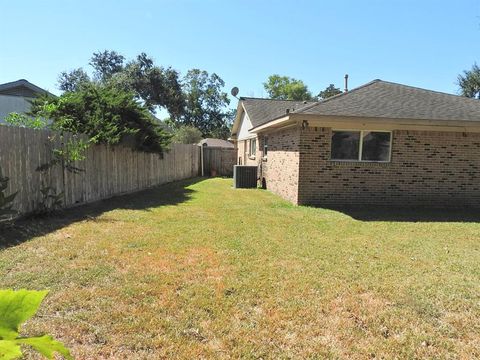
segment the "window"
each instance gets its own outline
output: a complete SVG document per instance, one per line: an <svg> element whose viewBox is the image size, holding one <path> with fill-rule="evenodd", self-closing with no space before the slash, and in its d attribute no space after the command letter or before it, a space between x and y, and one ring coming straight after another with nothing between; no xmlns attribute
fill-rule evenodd
<svg viewBox="0 0 480 360"><path fill-rule="evenodd" d="M335 130L332 132L331 151L331 160L350 161L390 162L391 146L391 132L387 131L365 131Z"/></svg>
<svg viewBox="0 0 480 360"><path fill-rule="evenodd" d="M264 140L263 147L263 157L265 158L267 157L268 149L268 137L264 137L263 140Z"/></svg>
<svg viewBox="0 0 480 360"><path fill-rule="evenodd" d="M249 142L249 156L254 157L256 154L256 139L251 139Z"/></svg>

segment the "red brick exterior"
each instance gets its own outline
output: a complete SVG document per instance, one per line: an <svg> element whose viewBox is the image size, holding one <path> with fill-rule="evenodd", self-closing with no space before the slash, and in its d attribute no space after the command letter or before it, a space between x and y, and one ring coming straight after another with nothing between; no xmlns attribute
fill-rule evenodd
<svg viewBox="0 0 480 360"><path fill-rule="evenodd" d="M397 130L393 132L391 163L337 162L330 160L330 149L331 129L318 127L301 128L297 126L268 134L268 160L261 162L261 176L265 178L267 187L271 191L296 204L317 205L330 207L384 205L391 206L480 207L480 133L417 131ZM260 152L263 148L261 135L257 155L257 162L260 158Z"/></svg>
<svg viewBox="0 0 480 360"><path fill-rule="evenodd" d="M260 175L261 181L266 183L267 189L296 204L298 203L299 169L300 151L299 153L300 137L300 129L296 127L286 129L269 134L267 139L268 149L268 154L266 159L262 159L260 171ZM260 149L263 151L265 137L259 136Z"/></svg>

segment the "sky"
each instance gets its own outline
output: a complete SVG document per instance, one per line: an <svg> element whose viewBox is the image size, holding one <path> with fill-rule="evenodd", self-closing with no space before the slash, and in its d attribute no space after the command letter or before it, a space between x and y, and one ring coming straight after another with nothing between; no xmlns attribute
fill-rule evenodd
<svg viewBox="0 0 480 360"><path fill-rule="evenodd" d="M272 74L285 75L303 80L315 95L331 83L343 89L344 74L349 73L349 89L378 78L385 80L450 93L458 93L456 79L459 73L480 61L480 0L384 0L346 1L200 0L65 0L61 1L35 0L0 0L0 23L3 29L0 44L0 84L23 78L54 93L60 94L56 84L59 72L81 67L90 72L88 62L93 52L109 49L119 52L129 59L144 51L153 58L158 65L173 67L183 74L193 68L216 72L225 82L225 92L236 86L240 89L239 96L266 97L262 83Z"/></svg>

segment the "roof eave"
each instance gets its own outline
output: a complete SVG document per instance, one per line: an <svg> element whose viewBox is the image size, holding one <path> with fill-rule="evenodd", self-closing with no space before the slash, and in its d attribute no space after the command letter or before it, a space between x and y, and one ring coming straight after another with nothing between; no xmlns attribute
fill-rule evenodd
<svg viewBox="0 0 480 360"><path fill-rule="evenodd" d="M261 125L250 129L250 132L257 133L275 129L290 125L299 121L304 120L311 122L310 126L318 126L331 127L338 123L339 127L343 124L354 124L360 128L367 127L374 125L385 125L392 129L398 127L399 129L404 128L412 127L412 128L420 126L424 128L431 128L432 132L440 128L445 129L449 128L456 131L462 131L475 128L480 128L480 122L471 120L450 120L428 119L400 118L367 117L355 116L338 116L328 115L306 114L298 114L292 113L290 114Z"/></svg>
<svg viewBox="0 0 480 360"><path fill-rule="evenodd" d="M256 133L269 129L275 128L282 127L291 123L295 122L295 114L291 113L293 114L286 115L270 121L264 124L249 129L249 132Z"/></svg>

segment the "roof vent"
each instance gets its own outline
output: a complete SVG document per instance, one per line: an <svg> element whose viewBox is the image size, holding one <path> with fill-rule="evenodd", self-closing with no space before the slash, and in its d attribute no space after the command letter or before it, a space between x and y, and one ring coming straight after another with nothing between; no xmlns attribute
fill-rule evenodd
<svg viewBox="0 0 480 360"><path fill-rule="evenodd" d="M344 91L345 93L348 92L348 76L349 78L348 74L345 74L345 78L344 76L345 82L345 87Z"/></svg>
<svg viewBox="0 0 480 360"><path fill-rule="evenodd" d="M304 99L303 104L307 104L307 101L305 100Z"/></svg>

